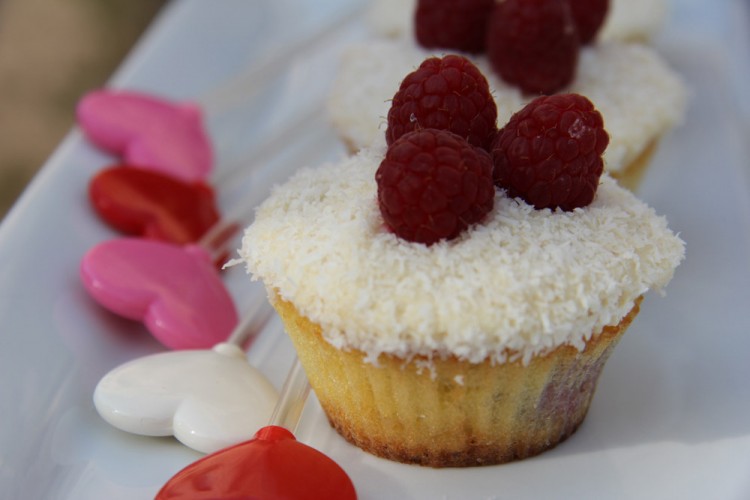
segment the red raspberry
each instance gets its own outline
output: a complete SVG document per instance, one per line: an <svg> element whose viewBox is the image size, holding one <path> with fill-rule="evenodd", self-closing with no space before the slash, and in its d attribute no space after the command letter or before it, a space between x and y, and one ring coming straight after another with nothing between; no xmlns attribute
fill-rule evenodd
<svg viewBox="0 0 750 500"><path fill-rule="evenodd" d="M419 68L405 77L393 98L387 119L386 140L389 145L405 133L420 128L433 128L450 131L464 138L473 145L483 148L488 151L497 132L497 108L485 77L473 63L464 57L456 55L449 55L443 58L431 57L422 62Z"/></svg>
<svg viewBox="0 0 750 500"><path fill-rule="evenodd" d="M580 44L570 7L567 2L559 0L503 0L494 7L487 29L487 53L494 70L506 81L519 87L526 93L554 93L570 83L575 75Z"/></svg>
<svg viewBox="0 0 750 500"><path fill-rule="evenodd" d="M586 44L591 43L603 24L609 8L609 0L568 0L575 23L578 31L580 42Z"/></svg>
<svg viewBox="0 0 750 500"><path fill-rule="evenodd" d="M472 53L480 53L485 51L485 35L487 20L496 0L419 0L415 11L414 22L416 39L419 44L427 48L441 48L452 49Z"/></svg>
<svg viewBox="0 0 750 500"><path fill-rule="evenodd" d="M487 152L471 145L461 137L448 131L432 129L421 129L403 135L390 146L376 173L379 207L386 224L401 238L430 245L442 239L453 239L469 226L479 221L493 209L495 191L492 179L492 160Z"/></svg>
<svg viewBox="0 0 750 500"><path fill-rule="evenodd" d="M586 97L574 93L539 97L513 115L507 125L501 129L493 145L494 180L496 185L507 190L511 197L520 197L537 208L561 208L567 211L588 205L593 200L603 168L602 155L608 144L610 138L604 129L602 117Z"/></svg>

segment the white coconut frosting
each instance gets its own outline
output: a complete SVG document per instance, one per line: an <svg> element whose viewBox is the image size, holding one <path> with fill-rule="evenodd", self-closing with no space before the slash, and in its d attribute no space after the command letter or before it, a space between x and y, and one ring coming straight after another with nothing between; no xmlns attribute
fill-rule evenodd
<svg viewBox="0 0 750 500"><path fill-rule="evenodd" d="M322 327L324 338L336 348L362 350L373 363L382 352L406 359L416 356L452 356L474 363L489 359L499 363L512 359L528 360L566 343L582 350L587 339L609 325L617 325L643 293L666 285L684 254L684 243L669 230L664 219L605 174L592 205L570 212L539 210L496 189L495 208L483 221L463 233L459 238L427 246L402 240L384 227L377 203L377 185L373 177L385 150L367 149L336 164L300 171L259 206L254 223L245 231L240 255L254 279L262 279L269 291L294 304L299 312Z"/></svg>
<svg viewBox="0 0 750 500"><path fill-rule="evenodd" d="M587 96L601 113L611 141L605 154L605 168L614 174L623 171L667 131L683 120L688 93L681 79L652 48L642 45L611 42L584 48L581 52L575 80L564 92L574 92ZM344 54L330 96L328 111L334 126L353 151L369 146L384 133L390 102L404 77L418 67L424 59L433 56L443 56L445 52L424 50L407 39L383 39L350 47ZM514 112L518 111L533 98L522 94L519 89L504 82L494 74L487 59L480 56L471 58L487 78L498 109L498 126L502 127Z"/></svg>

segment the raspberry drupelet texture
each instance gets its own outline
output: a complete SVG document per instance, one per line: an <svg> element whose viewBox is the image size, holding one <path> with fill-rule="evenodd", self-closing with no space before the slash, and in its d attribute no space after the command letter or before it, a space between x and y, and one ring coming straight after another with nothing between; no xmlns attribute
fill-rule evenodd
<svg viewBox="0 0 750 500"><path fill-rule="evenodd" d="M569 3L561 0L505 0L496 4L489 21L487 31L487 54L494 70L508 83L519 86L524 92L531 94L551 94L561 89L570 83L575 75L580 47L580 41Z"/></svg>
<svg viewBox="0 0 750 500"><path fill-rule="evenodd" d="M602 155L608 144L610 138L604 129L602 116L586 97L576 94L560 94L538 97L511 117L510 121L499 132L493 146L492 154L494 166L493 176L496 185L507 190L511 197L520 197L537 208L560 208L567 211L590 204L594 197L603 168Z"/></svg>
<svg viewBox="0 0 750 500"><path fill-rule="evenodd" d="M449 55L442 58L432 57L425 60L416 70L405 77L393 98L387 119L386 140L389 145L404 134L413 130L431 128L448 130L464 138L473 145L483 148L488 151L497 132L497 107L491 94L487 80L473 63L464 57L456 55Z"/></svg>
<svg viewBox="0 0 750 500"><path fill-rule="evenodd" d="M417 42L424 47L453 49L471 53L480 53L485 51L485 35L487 20L496 0L418 0L414 18L414 25Z"/></svg>
<svg viewBox="0 0 750 500"><path fill-rule="evenodd" d="M492 160L487 152L471 145L461 137L445 130L421 129L403 135L389 147L376 173L380 211L388 227L398 236L409 241L431 245L443 239L453 239L471 225L479 221L493 209L495 190L492 179Z"/></svg>
<svg viewBox="0 0 750 500"><path fill-rule="evenodd" d="M609 0L568 0L581 44L588 44L592 42L598 33L604 22L609 10Z"/></svg>

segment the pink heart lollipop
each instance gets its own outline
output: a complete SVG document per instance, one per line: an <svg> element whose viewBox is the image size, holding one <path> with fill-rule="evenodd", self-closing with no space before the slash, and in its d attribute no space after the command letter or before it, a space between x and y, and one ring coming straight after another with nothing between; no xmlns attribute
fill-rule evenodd
<svg viewBox="0 0 750 500"><path fill-rule="evenodd" d="M87 252L81 263L80 273L84 286L92 297L106 308L119 315L142 322L161 343L172 349L209 348L226 339L236 324L238 317L232 298L225 288L207 251L198 246L181 247L166 243L135 238L120 238L100 243Z"/></svg>
<svg viewBox="0 0 750 500"><path fill-rule="evenodd" d="M89 93L79 101L76 112L78 122L86 135L92 142L101 148L121 156L128 163L155 170L188 182L205 181L212 168L213 154L210 140L203 127L202 114L198 106L171 102L161 98L131 91L98 90Z"/></svg>

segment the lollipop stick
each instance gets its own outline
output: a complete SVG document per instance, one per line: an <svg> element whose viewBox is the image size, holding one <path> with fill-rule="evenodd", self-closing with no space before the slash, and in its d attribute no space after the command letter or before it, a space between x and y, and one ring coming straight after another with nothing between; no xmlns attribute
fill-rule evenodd
<svg viewBox="0 0 750 500"><path fill-rule="evenodd" d="M243 346L247 340L259 332L265 325L271 317L273 310L262 294L256 294L253 301L225 342L237 346Z"/></svg>
<svg viewBox="0 0 750 500"><path fill-rule="evenodd" d="M283 386L276 405L270 419L269 424L283 427L294 433L299 422L302 411L311 389L307 378L298 357L295 356L294 360Z"/></svg>

